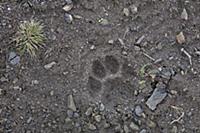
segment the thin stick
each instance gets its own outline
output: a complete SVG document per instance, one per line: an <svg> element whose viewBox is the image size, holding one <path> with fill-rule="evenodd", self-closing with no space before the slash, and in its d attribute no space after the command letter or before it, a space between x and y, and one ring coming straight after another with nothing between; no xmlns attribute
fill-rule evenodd
<svg viewBox="0 0 200 133"><path fill-rule="evenodd" d="M192 64L192 56L183 48L181 48L181 52L182 52L189 58L189 62L191 66Z"/></svg>
<svg viewBox="0 0 200 133"><path fill-rule="evenodd" d="M183 111L181 115L181 116L171 122L170 125L171 125L176 122L178 122L184 117L185 113Z"/></svg>
<svg viewBox="0 0 200 133"><path fill-rule="evenodd" d="M142 54L144 55L148 58L153 61L155 61L155 59L149 55L145 53Z"/></svg>

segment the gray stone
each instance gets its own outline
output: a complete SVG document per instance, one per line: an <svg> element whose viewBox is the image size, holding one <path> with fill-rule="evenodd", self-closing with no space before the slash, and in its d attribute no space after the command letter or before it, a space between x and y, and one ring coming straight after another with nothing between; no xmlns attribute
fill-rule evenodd
<svg viewBox="0 0 200 133"><path fill-rule="evenodd" d="M166 85L161 82L160 81L157 85L157 86L153 92L153 93L149 99L147 100L146 104L151 110L155 110L158 104L162 102L167 95L166 89Z"/></svg>
<svg viewBox="0 0 200 133"><path fill-rule="evenodd" d="M92 130L96 130L97 129L95 125L90 123L88 126L89 129Z"/></svg>
<svg viewBox="0 0 200 133"><path fill-rule="evenodd" d="M131 9L132 14L136 14L138 11L138 9L134 4L130 6L130 11Z"/></svg>
<svg viewBox="0 0 200 133"><path fill-rule="evenodd" d="M72 15L67 13L66 14L65 12L64 17L67 23L72 23L73 19Z"/></svg>
<svg viewBox="0 0 200 133"><path fill-rule="evenodd" d="M97 115L94 117L95 121L100 122L101 120L101 115Z"/></svg>
<svg viewBox="0 0 200 133"><path fill-rule="evenodd" d="M139 132L142 133L147 133L147 130L145 129L143 129Z"/></svg>
<svg viewBox="0 0 200 133"><path fill-rule="evenodd" d="M74 124L72 120L70 118L66 118L65 121L65 128L68 129L72 129Z"/></svg>
<svg viewBox="0 0 200 133"><path fill-rule="evenodd" d="M72 110L72 111L76 111L76 108L74 100L72 95L69 95L68 98L68 108Z"/></svg>
<svg viewBox="0 0 200 133"><path fill-rule="evenodd" d="M130 14L130 12L128 8L124 8L123 10L123 14L126 16L129 16Z"/></svg>
<svg viewBox="0 0 200 133"><path fill-rule="evenodd" d="M99 21L100 24L105 26L106 25L110 24L109 23L109 21L107 19L101 18Z"/></svg>
<svg viewBox="0 0 200 133"><path fill-rule="evenodd" d="M66 4L63 8L63 10L67 12L71 10L73 8L73 4L71 2L70 4Z"/></svg>
<svg viewBox="0 0 200 133"><path fill-rule="evenodd" d="M139 131L139 126L133 122L130 123L130 128L135 131Z"/></svg>
<svg viewBox="0 0 200 133"><path fill-rule="evenodd" d="M105 107L103 103L101 103L99 109L101 110L99 111L104 111Z"/></svg>
<svg viewBox="0 0 200 133"><path fill-rule="evenodd" d="M67 110L67 116L70 118L72 118L74 114L72 110Z"/></svg>
<svg viewBox="0 0 200 133"><path fill-rule="evenodd" d="M181 14L181 18L184 20L188 20L188 14L186 9L184 8Z"/></svg>
<svg viewBox="0 0 200 133"><path fill-rule="evenodd" d="M142 117L143 110L141 106L139 105L138 104L135 108L135 110L134 110L136 115L140 117L141 115Z"/></svg>
<svg viewBox="0 0 200 133"><path fill-rule="evenodd" d="M8 57L9 62L13 65L15 65L19 64L20 60L20 57L14 52L10 52L9 55L9 59Z"/></svg>
<svg viewBox="0 0 200 133"><path fill-rule="evenodd" d="M91 115L93 111L92 107L89 107L85 113L86 116L90 116Z"/></svg>
<svg viewBox="0 0 200 133"><path fill-rule="evenodd" d="M53 67L53 66L57 63L53 61L53 62L50 63L45 65L44 68L48 70L49 69Z"/></svg>

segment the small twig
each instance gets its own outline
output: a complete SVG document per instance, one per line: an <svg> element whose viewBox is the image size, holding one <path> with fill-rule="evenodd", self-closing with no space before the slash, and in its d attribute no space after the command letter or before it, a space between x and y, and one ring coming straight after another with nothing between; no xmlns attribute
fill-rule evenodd
<svg viewBox="0 0 200 133"><path fill-rule="evenodd" d="M183 48L181 48L181 52L182 52L189 58L189 62L191 66L192 64L192 56Z"/></svg>
<svg viewBox="0 0 200 133"><path fill-rule="evenodd" d="M183 111L181 115L181 116L171 122L170 125L171 125L176 122L180 122L180 120L184 117L185 113Z"/></svg>
<svg viewBox="0 0 200 133"><path fill-rule="evenodd" d="M126 37L126 36L130 30L130 29L131 28L127 27L123 36L123 39L127 38Z"/></svg>
<svg viewBox="0 0 200 133"><path fill-rule="evenodd" d="M136 42L135 44L137 45L141 43L145 37L145 35L142 35Z"/></svg>
<svg viewBox="0 0 200 133"><path fill-rule="evenodd" d="M155 59L149 55L143 52L143 55L150 59L150 60L155 61L157 60Z"/></svg>

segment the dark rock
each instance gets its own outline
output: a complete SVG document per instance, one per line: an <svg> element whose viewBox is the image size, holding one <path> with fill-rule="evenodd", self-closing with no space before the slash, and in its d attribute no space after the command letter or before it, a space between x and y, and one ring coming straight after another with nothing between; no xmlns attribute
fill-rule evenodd
<svg viewBox="0 0 200 133"><path fill-rule="evenodd" d="M155 110L158 104L162 102L167 95L166 89L166 85L161 82L159 82L156 86L156 88L153 92L153 93L149 99L147 100L146 104L151 110Z"/></svg>

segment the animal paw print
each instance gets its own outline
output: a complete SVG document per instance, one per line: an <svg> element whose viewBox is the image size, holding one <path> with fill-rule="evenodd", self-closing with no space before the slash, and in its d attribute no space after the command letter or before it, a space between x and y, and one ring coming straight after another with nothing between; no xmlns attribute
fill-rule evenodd
<svg viewBox="0 0 200 133"><path fill-rule="evenodd" d="M127 86L127 84L124 84L123 79L124 72L125 73L130 73L130 72L126 70L128 69L126 64L121 65L122 63L113 55L106 55L105 57L96 59L92 63L90 75L87 83L90 95L94 98L98 97L101 100L107 102L114 102L118 97L122 98L127 96L125 95L129 95L130 91L130 90Z"/></svg>

